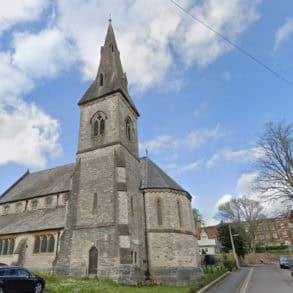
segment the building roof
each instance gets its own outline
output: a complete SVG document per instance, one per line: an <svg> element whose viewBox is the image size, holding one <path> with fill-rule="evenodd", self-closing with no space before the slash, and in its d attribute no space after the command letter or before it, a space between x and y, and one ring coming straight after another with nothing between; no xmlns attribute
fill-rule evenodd
<svg viewBox="0 0 293 293"><path fill-rule="evenodd" d="M4 216L0 216L0 235L14 234L35 231L40 231L54 229L59 229L64 227L65 223L65 207L59 207L57 208L36 210L17 214L9 214Z"/></svg>
<svg viewBox="0 0 293 293"><path fill-rule="evenodd" d="M177 183L170 177L150 159L146 157L144 157L140 159L141 163L140 162L142 177L142 182L141 187L142 189L153 188L164 188L177 190L187 192L186 190Z"/></svg>
<svg viewBox="0 0 293 293"><path fill-rule="evenodd" d="M101 54L100 63L98 71L96 78L80 100L78 105L84 104L91 101L115 92L121 92L122 94L136 113L139 114L128 92L128 84L126 75L123 70L120 58L120 53L118 49L114 32L112 25L110 20L107 32L104 45L101 49Z"/></svg>
<svg viewBox="0 0 293 293"><path fill-rule="evenodd" d="M196 230L196 237L199 241L201 238L201 233L204 231L207 235L209 240L210 239L216 239L217 235L217 226L210 226L206 227L198 227Z"/></svg>
<svg viewBox="0 0 293 293"><path fill-rule="evenodd" d="M50 169L32 173L27 172L18 180L5 192L4 192L0 198L0 204L8 202L21 200L34 197L66 191L70 191L70 179L73 173L75 164L69 164Z"/></svg>

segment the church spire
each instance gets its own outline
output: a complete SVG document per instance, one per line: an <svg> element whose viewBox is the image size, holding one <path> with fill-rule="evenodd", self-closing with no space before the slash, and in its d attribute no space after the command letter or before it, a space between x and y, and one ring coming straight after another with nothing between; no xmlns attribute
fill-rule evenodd
<svg viewBox="0 0 293 293"><path fill-rule="evenodd" d="M133 102L128 93L128 84L126 75L123 70L120 58L120 53L118 49L114 32L111 19L110 17L106 36L104 44L101 48L101 54L99 67L97 75L95 80L86 92L82 98L79 102L79 105L86 103L90 101L107 95L116 92L121 92L122 94L130 104L133 109L138 113Z"/></svg>

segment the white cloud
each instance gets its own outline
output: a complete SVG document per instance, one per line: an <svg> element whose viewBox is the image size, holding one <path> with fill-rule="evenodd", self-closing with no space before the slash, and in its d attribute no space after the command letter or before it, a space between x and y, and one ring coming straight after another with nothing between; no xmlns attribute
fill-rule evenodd
<svg viewBox="0 0 293 293"><path fill-rule="evenodd" d="M58 122L47 115L39 109L33 104L28 104L19 99L10 99L10 102L0 102L0 165L12 162L25 165L25 166L44 167L46 164L48 156L53 158L61 153L61 146L58 144L59 132L60 131Z"/></svg>
<svg viewBox="0 0 293 293"><path fill-rule="evenodd" d="M210 129L199 129L193 130L188 133L183 137L176 137L169 135L161 135L156 138L150 140L145 142L140 143L140 151L142 154L146 148L150 153L159 154L166 150L172 151L183 150L193 150L198 148L205 144L206 142L217 139L223 135L219 125L215 127Z"/></svg>
<svg viewBox="0 0 293 293"><path fill-rule="evenodd" d="M227 0L217 1L219 0L209 0L205 1L200 1L198 5L192 6L191 1L189 1L190 13L199 19L211 26L216 30L232 40L236 40L242 32L248 28L251 24L257 20L259 16L256 10L260 1L238 0L233 1ZM185 57L184 61L188 64L196 63L201 66L207 65L215 60L224 53L232 49L231 47L215 34L197 22L187 18L189 21L181 22L178 31L175 37L177 50Z"/></svg>
<svg viewBox="0 0 293 293"><path fill-rule="evenodd" d="M67 69L75 62L76 58L73 46L64 37L61 31L55 28L53 29L47 29L40 32L41 33L33 34L28 32L15 34L13 44L16 52L13 55L13 64L25 72L27 76L34 78L39 78L46 77L44 78L54 77L63 70Z"/></svg>
<svg viewBox="0 0 293 293"><path fill-rule="evenodd" d="M220 162L223 161L239 162L246 163L252 162L262 156L262 153L260 149L256 147L254 147L250 149L228 150L224 150L217 152L214 154L212 156L206 163L206 167L208 168L212 168L213 167Z"/></svg>
<svg viewBox="0 0 293 293"><path fill-rule="evenodd" d="M26 76L23 71L12 64L12 56L8 53L0 52L0 146L0 165L6 164L10 162L35 167L44 167L49 157L55 157L61 153L61 148L58 142L60 129L58 122L45 113L35 105L30 103L26 103L21 97L24 93L28 93L34 86L33 80Z"/></svg>
<svg viewBox="0 0 293 293"><path fill-rule="evenodd" d="M259 175L257 172L251 172L249 173L245 173L240 176L237 182L236 189L237 192L239 196L248 196L252 193L254 192L255 182Z"/></svg>
<svg viewBox="0 0 293 293"><path fill-rule="evenodd" d="M106 15L111 11L122 60L134 91L144 91L151 87L170 88L170 84L180 88L182 81L179 74L180 70L173 70L178 64L178 60L188 66L195 64L202 66L206 65L214 61L224 53L232 49L223 42L219 37L185 15L169 1L144 0L132 1L120 1L118 6L116 0L103 1L64 0L54 2L56 16L49 16L47 20L49 26L37 33L26 33L17 37L15 42L16 52L14 58L15 64L28 71L29 75L44 75L44 67L49 64L49 74L54 76L72 63L78 63L85 80L93 79L96 75L99 52L99 46L103 43L106 26ZM257 11L259 0L236 0L232 2L228 0L208 0L195 3L190 0L184 0L179 3L188 8L192 13L204 20L222 33L234 40L238 39L245 30L259 17ZM35 8L31 14L31 19L37 17L44 7L47 1L40 1L39 7L36 0L30 0L31 6ZM44 50L44 64L38 60ZM69 54L63 59L65 51ZM33 57L36 52L36 58Z"/></svg>
<svg viewBox="0 0 293 293"><path fill-rule="evenodd" d="M193 170L198 168L202 163L201 161L197 161L184 165L179 165L175 163L170 163L166 165L165 164L165 168L171 176L176 176L185 172L189 172Z"/></svg>
<svg viewBox="0 0 293 293"><path fill-rule="evenodd" d="M281 26L278 30L275 35L275 45L274 50L276 50L286 41L293 35L293 18L291 18L287 20L286 23Z"/></svg>
<svg viewBox="0 0 293 293"><path fill-rule="evenodd" d="M219 224L220 222L220 221L213 218L208 218L204 220L204 226L206 227L211 226L215 226Z"/></svg>
<svg viewBox="0 0 293 293"><path fill-rule="evenodd" d="M7 1L2 1L1 7L0 14L0 34L6 30L10 29L12 27L16 24L20 23L34 20L38 19L41 13L47 6L49 1L47 0L11 0Z"/></svg>
<svg viewBox="0 0 293 293"><path fill-rule="evenodd" d="M222 196L221 196L216 203L215 208L216 206L216 209L220 206L231 200L233 196L230 194L226 194Z"/></svg>

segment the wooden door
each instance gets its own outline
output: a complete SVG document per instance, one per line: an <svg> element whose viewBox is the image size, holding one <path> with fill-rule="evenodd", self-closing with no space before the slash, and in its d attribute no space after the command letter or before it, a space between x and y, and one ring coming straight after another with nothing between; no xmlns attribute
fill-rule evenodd
<svg viewBox="0 0 293 293"><path fill-rule="evenodd" d="M92 247L89 252L89 274L97 274L98 255L98 252L96 247Z"/></svg>

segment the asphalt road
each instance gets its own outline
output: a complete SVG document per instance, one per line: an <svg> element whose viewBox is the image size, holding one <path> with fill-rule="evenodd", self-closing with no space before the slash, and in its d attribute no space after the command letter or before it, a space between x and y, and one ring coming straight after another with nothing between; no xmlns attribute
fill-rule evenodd
<svg viewBox="0 0 293 293"><path fill-rule="evenodd" d="M205 292L212 293L293 293L293 278L292 278L289 270L281 270L278 265L258 265L253 267L241 268L240 270L231 273L208 290Z"/></svg>
<svg viewBox="0 0 293 293"><path fill-rule="evenodd" d="M251 278L247 285L246 290L242 293L293 293L293 278L292 278L289 270L280 269L278 265L261 265L253 268L253 271L251 275Z"/></svg>

